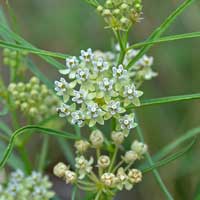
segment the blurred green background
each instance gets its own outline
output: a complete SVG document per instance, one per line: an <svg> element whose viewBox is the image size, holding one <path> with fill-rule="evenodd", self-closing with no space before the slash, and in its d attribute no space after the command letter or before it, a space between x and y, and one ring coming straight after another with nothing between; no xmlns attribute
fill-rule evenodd
<svg viewBox="0 0 200 200"><path fill-rule="evenodd" d="M18 1L10 0L11 5L15 11L20 29L20 34L27 40L38 47L43 49L61 52L73 55L78 55L80 49L86 49L90 47L93 49L110 50L111 46L111 41L112 35L110 30L104 29L104 25L103 21L95 12L95 11L81 0L22 0ZM154 46L147 54L155 57L154 71L155 69L160 75L153 80L145 83L143 87L145 93L143 99L194 93L200 92L200 39L193 39L191 40L183 40ZM154 154L161 148L181 135L186 131L194 127L200 126L200 102L197 101L179 103L138 109L138 113L141 125L144 130L146 143L149 145L150 154ZM189 154L165 167L159 169L162 177L170 191L177 200L188 200L193 199L195 193L200 187L200 180L199 139L197 144ZM144 19L140 24L136 25L130 35L130 44L142 41L157 27L161 24L166 17L183 1L177 0L170 0L166 1L156 0L144 0ZM193 4L173 24L164 35L178 34L196 31L200 31L200 0ZM160 200L165 198L164 197L151 173L144 177L144 181L131 192L126 193L126 198L123 194L116 199ZM59 76L58 72L34 55L33 59L36 60L39 67L45 74L53 80Z"/></svg>

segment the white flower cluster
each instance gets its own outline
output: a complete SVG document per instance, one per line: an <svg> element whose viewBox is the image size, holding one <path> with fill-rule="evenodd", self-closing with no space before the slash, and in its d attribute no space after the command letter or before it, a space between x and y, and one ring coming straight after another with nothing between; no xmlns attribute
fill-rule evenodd
<svg viewBox="0 0 200 200"><path fill-rule="evenodd" d="M141 182L142 178L142 174L140 170L131 167L136 161L142 159L144 155L147 151L147 145L140 142L136 140L131 144L131 150L127 151L120 161L118 162L109 156L104 154L101 154L101 150L104 144L105 140L103 134L100 130L94 130L89 137L89 141L85 140L80 140L75 142L76 153L75 164L75 171L70 170L70 168L63 163L58 163L54 168L54 174L58 177L64 179L67 184L75 184L81 188L84 183L84 187L88 185L88 187L99 189L99 185L101 185L101 189L105 192L106 191L121 190L125 189L128 190L132 189L135 184ZM121 132L112 132L111 138L116 148L123 143L124 139L124 134ZM96 162L94 157L87 158L86 151L90 148L95 148L97 153ZM96 168L97 168L99 172L98 175L95 174Z"/></svg>
<svg viewBox="0 0 200 200"><path fill-rule="evenodd" d="M155 76L155 75L151 69L151 65L153 64L153 58L146 56L139 60L137 64L131 67L131 70L126 70L127 62L133 58L133 54L136 55L135 50L129 50L123 63L119 65L115 64L118 56L118 52L115 54L111 52L104 53L99 51L93 53L91 49L85 51L83 49L79 58L75 57L69 58L66 59L66 69L60 70L60 73L68 77L61 77L59 81L55 81L55 90L59 96L63 97L63 102L57 110L58 110L60 117L66 117L72 124L76 124L80 126L88 125L91 127L98 123L103 125L105 120L112 118L115 118L117 122L117 130L123 130L127 133L136 126L134 116L134 114L129 114L127 109L129 105L136 106L140 106L140 102L139 98L143 95L143 92L139 90L136 84L138 80L142 81L147 80Z"/></svg>
<svg viewBox="0 0 200 200"><path fill-rule="evenodd" d="M28 200L26 199L33 200L47 200L51 199L54 195L54 192L50 190L50 189L52 185L49 181L47 176L42 177L41 173L37 172L32 172L32 174L31 175L26 177L22 171L20 170L16 170L18 171L12 172L10 176L7 183L4 185L0 185L0 200Z"/></svg>

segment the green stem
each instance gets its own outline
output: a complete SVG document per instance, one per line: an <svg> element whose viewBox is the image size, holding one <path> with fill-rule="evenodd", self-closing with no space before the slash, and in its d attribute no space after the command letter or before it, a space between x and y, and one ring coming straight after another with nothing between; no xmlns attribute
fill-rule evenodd
<svg viewBox="0 0 200 200"><path fill-rule="evenodd" d="M116 34L115 34L120 46L120 53L118 61L118 65L122 64L125 56L126 50L126 40L125 43L122 39L122 35L121 37L120 31L116 31Z"/></svg>
<svg viewBox="0 0 200 200"><path fill-rule="evenodd" d="M154 168L153 173L154 175L156 180L164 194L165 194L166 198L166 199L171 200L173 200L173 198L166 187L159 174L156 168L155 170ZM144 142L144 138L143 135L142 130L139 126L139 124L136 129L137 129L137 132L138 136L142 142ZM154 163L150 155L148 154L150 153L146 153L146 157L148 161L151 166L155 164Z"/></svg>
<svg viewBox="0 0 200 200"><path fill-rule="evenodd" d="M23 160L23 162L25 166L25 170L27 174L30 174L32 170L31 163L29 159L28 155L24 147L20 145L19 147L18 145L18 150L22 160Z"/></svg>
<svg viewBox="0 0 200 200"><path fill-rule="evenodd" d="M118 147L116 144L115 148L111 162L110 167L109 165L109 170L107 171L111 172L115 163L118 151Z"/></svg>
<svg viewBox="0 0 200 200"><path fill-rule="evenodd" d="M122 159L116 166L113 170L113 172L114 174L119 167L120 169L120 167L124 162Z"/></svg>
<svg viewBox="0 0 200 200"><path fill-rule="evenodd" d="M100 191L99 191L96 196L95 199L95 200L99 200L102 192Z"/></svg>
<svg viewBox="0 0 200 200"><path fill-rule="evenodd" d="M97 161L98 161L101 154L100 148L98 148L96 149L96 153ZM101 167L98 167L98 172L100 178L103 172Z"/></svg>
<svg viewBox="0 0 200 200"><path fill-rule="evenodd" d="M43 172L45 167L46 162L46 158L48 153L49 136L48 135L44 135L43 143L42 146L40 155L39 159L38 170L41 172Z"/></svg>

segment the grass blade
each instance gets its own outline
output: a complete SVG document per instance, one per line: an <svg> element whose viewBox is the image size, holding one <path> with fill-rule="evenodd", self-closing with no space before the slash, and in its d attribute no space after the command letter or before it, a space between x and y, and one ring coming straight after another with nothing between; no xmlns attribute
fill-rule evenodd
<svg viewBox="0 0 200 200"><path fill-rule="evenodd" d="M23 45L21 45L14 43L8 42L1 40L0 41L0 47L12 49L18 51L23 50L28 52L29 53L35 54L41 56L46 56L58 58L66 60L64 59L69 56L64 54L58 53L57 53L49 51L43 50L36 48L27 47Z"/></svg>
<svg viewBox="0 0 200 200"><path fill-rule="evenodd" d="M59 137L62 137L68 139L75 140L80 139L80 138L73 134L68 133L60 131L59 131L52 129L42 127L35 125L28 125L30 126L26 126L19 129L14 132L11 137L8 145L4 153L4 155L1 161L0 162L0 169L4 166L10 156L12 152L14 143L17 137L23 133L23 132L31 130L36 130L44 134L51 135Z"/></svg>
<svg viewBox="0 0 200 200"><path fill-rule="evenodd" d="M171 143L162 149L154 156L152 157L156 160L162 159L164 157L174 150L178 146L182 144L188 140L198 135L199 133L200 135L200 127L199 127L192 129L187 132L182 136Z"/></svg>
<svg viewBox="0 0 200 200"><path fill-rule="evenodd" d="M19 169L24 170L25 168L23 163L19 157L14 153L13 153L8 160L8 162L7 162L9 166L15 169ZM3 156L4 149L6 148L5 142L4 144L1 140L0 143L0 160Z"/></svg>
<svg viewBox="0 0 200 200"><path fill-rule="evenodd" d="M155 169L166 165L170 163L175 160L176 160L182 156L190 150L191 150L191 149L196 142L196 137L187 147L180 151L167 158L160 161L156 163L152 166L148 167L144 169L142 169L142 172L145 173L149 172Z"/></svg>
<svg viewBox="0 0 200 200"><path fill-rule="evenodd" d="M136 108L144 107L149 106L161 105L162 104L173 103L185 101L194 100L200 99L200 93L197 93L195 94L184 95L172 96L159 98L143 100L141 101L141 105L138 107L133 106L129 106L129 109Z"/></svg>
<svg viewBox="0 0 200 200"><path fill-rule="evenodd" d="M195 0L186 0L168 17L167 17L165 21L153 32L147 40L148 41L150 41L158 39L163 33L172 23L186 8L192 4ZM134 64L138 61L137 60L141 58L153 45L154 44L148 44L144 46L133 60L130 61L127 67L128 68L129 68Z"/></svg>
<svg viewBox="0 0 200 200"><path fill-rule="evenodd" d="M128 48L126 49L129 50L135 48L139 48L145 46L145 45L154 44L162 43L167 42L179 40L186 39L188 39L200 37L200 32L192 32L194 33L189 33L176 35L168 36L158 39L150 41L143 42L132 45Z"/></svg>

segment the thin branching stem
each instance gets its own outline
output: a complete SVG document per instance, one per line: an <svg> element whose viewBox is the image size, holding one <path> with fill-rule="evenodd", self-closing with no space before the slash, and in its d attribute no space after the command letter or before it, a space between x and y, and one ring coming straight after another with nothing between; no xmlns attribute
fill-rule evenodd
<svg viewBox="0 0 200 200"><path fill-rule="evenodd" d="M153 172L154 175L156 180L160 187L163 192L168 200L172 200L174 199L166 187L164 183L157 170L158 169L154 169ZM139 125L138 125L136 129L137 129L137 132L138 136L142 142L144 142L144 138L143 135L142 130ZM148 161L151 166L154 164L152 159L149 153L146 153L146 157Z"/></svg>

